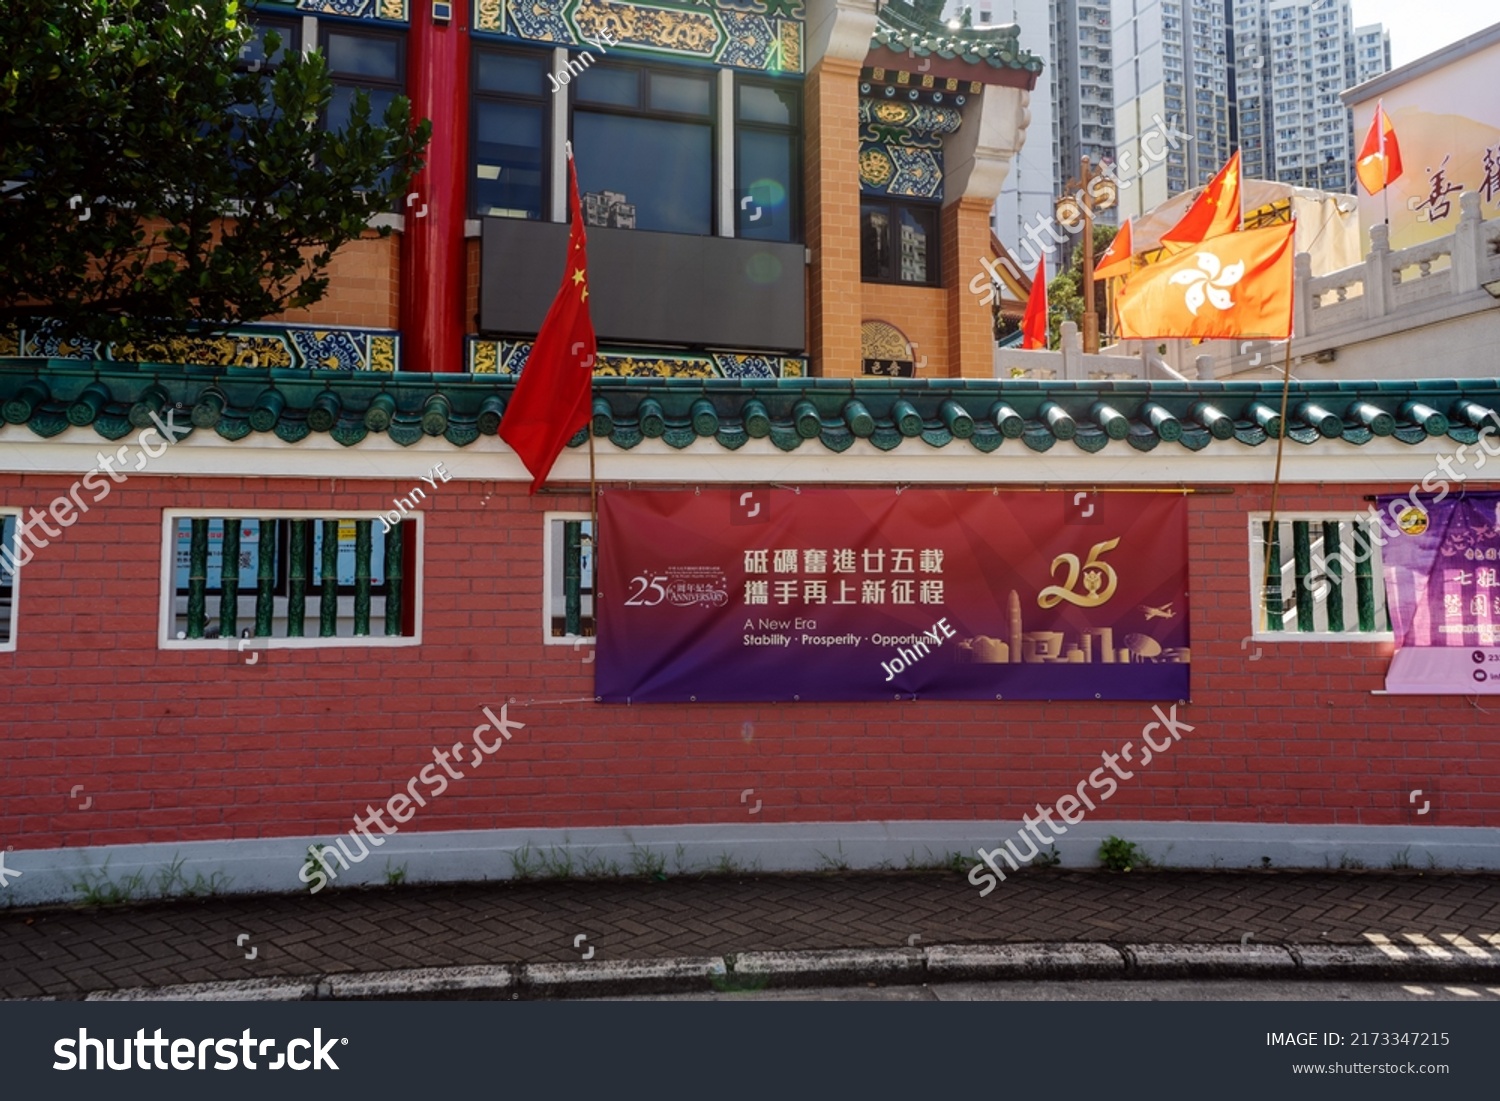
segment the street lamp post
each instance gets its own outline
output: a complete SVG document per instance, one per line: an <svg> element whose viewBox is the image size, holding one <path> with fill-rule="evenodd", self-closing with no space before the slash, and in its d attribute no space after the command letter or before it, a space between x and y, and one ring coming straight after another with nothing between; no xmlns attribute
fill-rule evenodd
<svg viewBox="0 0 1500 1101"><path fill-rule="evenodd" d="M1066 193L1057 203L1058 220L1068 228L1082 218L1083 256L1082 271L1084 306L1082 325L1083 348L1086 353L1098 353L1100 344L1099 325L1094 303L1094 278L1093 216L1095 204L1102 210L1115 204L1115 185L1111 179L1104 188L1091 188L1095 181L1104 177L1104 172L1091 167L1088 156L1082 156L1079 178L1066 182Z"/></svg>

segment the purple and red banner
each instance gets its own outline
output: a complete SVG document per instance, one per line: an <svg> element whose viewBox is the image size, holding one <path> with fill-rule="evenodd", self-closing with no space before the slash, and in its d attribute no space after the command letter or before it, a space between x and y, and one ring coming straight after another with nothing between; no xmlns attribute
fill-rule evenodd
<svg viewBox="0 0 1500 1101"><path fill-rule="evenodd" d="M893 699L1189 699L1186 505L1181 497L1152 494L963 491L954 489L758 489L601 492L596 692L604 702L847 701Z"/></svg>
<svg viewBox="0 0 1500 1101"><path fill-rule="evenodd" d="M1393 496L1380 497L1380 508L1393 517L1398 531L1383 547L1382 558L1388 607L1396 646L1385 684L1388 692L1406 694L1500 694L1500 493L1470 493L1462 497L1421 502Z"/></svg>

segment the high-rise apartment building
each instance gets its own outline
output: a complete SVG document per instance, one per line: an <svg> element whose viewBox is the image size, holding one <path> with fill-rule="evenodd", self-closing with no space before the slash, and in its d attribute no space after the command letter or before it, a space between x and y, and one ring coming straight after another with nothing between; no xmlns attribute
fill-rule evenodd
<svg viewBox="0 0 1500 1101"><path fill-rule="evenodd" d="M1240 1L1228 0L1233 16L1231 25L1232 57L1230 76L1231 98L1236 107L1231 120L1242 155L1242 171L1245 178L1274 179L1274 135L1271 92L1272 82L1268 10L1263 0Z"/></svg>
<svg viewBox="0 0 1500 1101"><path fill-rule="evenodd" d="M1208 182L1232 152L1229 46L1232 41L1226 17L1226 0L1116 0L1113 6L1112 51L1118 172L1121 183L1120 218L1138 215L1182 191ZM1192 140L1185 141L1175 135L1179 132Z"/></svg>
<svg viewBox="0 0 1500 1101"><path fill-rule="evenodd" d="M1079 173L1082 157L1087 156L1092 166L1116 157L1116 138L1114 112L1112 14L1109 0L1051 0L1049 37L1052 51L1051 84L1054 103L1056 176L1059 190ZM1100 214L1102 220L1113 221L1113 211Z"/></svg>
<svg viewBox="0 0 1500 1101"><path fill-rule="evenodd" d="M1234 78L1238 126L1246 175L1335 191L1348 191L1353 185L1354 138L1350 114L1340 100L1340 92L1390 69L1389 33L1379 24L1353 28L1350 0L1228 0L1233 12Z"/></svg>
<svg viewBox="0 0 1500 1101"><path fill-rule="evenodd" d="M1379 23L1354 28L1355 70L1355 84L1361 84L1390 70L1392 66L1390 32Z"/></svg>

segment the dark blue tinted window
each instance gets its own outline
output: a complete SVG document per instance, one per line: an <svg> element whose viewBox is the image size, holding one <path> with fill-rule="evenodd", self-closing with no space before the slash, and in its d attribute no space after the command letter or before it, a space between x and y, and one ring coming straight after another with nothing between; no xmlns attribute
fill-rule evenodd
<svg viewBox="0 0 1500 1101"><path fill-rule="evenodd" d="M494 92L533 96L547 93L550 89L546 76L549 71L549 58L542 55L529 56L511 53L480 52L477 59L476 90L482 92Z"/></svg>
<svg viewBox="0 0 1500 1101"><path fill-rule="evenodd" d="M598 193L609 191L625 196L621 202L634 206L636 229L705 235L712 234L713 166L713 131L711 125L581 111L574 114L574 147L580 191Z"/></svg>
<svg viewBox="0 0 1500 1101"><path fill-rule="evenodd" d="M544 106L503 102L479 102L476 108L475 146L473 152L474 172L471 182L472 207L479 217L490 215L541 219L544 204L546 115Z"/></svg>
<svg viewBox="0 0 1500 1101"><path fill-rule="evenodd" d="M796 127L800 125L799 97L795 89L779 89L768 86L742 83L739 90L739 117L741 121L765 123L780 126Z"/></svg>
<svg viewBox="0 0 1500 1101"><path fill-rule="evenodd" d="M705 76L679 76L652 72L650 76L650 107L656 110L705 116L710 113L712 101L710 79Z"/></svg>
<svg viewBox="0 0 1500 1101"><path fill-rule="evenodd" d="M778 132L742 129L737 139L737 235L753 239L790 242L799 239L795 217L794 194L795 136Z"/></svg>
<svg viewBox="0 0 1500 1101"><path fill-rule="evenodd" d="M400 44L396 39L334 32L327 35L326 55L330 72L334 77L367 77L393 81L401 78Z"/></svg>
<svg viewBox="0 0 1500 1101"><path fill-rule="evenodd" d="M640 105L640 70L620 68L595 63L574 78L576 102L625 107L635 107Z"/></svg>

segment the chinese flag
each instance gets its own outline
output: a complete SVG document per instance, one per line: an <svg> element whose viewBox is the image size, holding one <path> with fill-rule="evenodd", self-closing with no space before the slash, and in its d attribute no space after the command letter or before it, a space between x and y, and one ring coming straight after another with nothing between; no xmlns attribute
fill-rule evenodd
<svg viewBox="0 0 1500 1101"><path fill-rule="evenodd" d="M1022 326L1022 349L1046 349L1048 341L1048 307L1045 265L1045 254L1039 260L1028 298Z"/></svg>
<svg viewBox="0 0 1500 1101"><path fill-rule="evenodd" d="M1237 149L1227 163L1199 195L1182 219L1173 227L1161 236L1161 244L1173 254L1181 249L1172 247L1197 243L1224 234L1235 232L1240 228L1241 197L1240 153Z"/></svg>
<svg viewBox="0 0 1500 1101"><path fill-rule="evenodd" d="M499 429L499 436L513 448L533 477L531 493L538 491L568 440L587 425L592 414L590 399L596 340L587 303L588 291L585 232L571 150L568 155L570 223L567 257L561 286L538 333Z"/></svg>
<svg viewBox="0 0 1500 1101"><path fill-rule="evenodd" d="M1357 159L1356 174L1361 184L1369 195L1373 195L1383 190L1402 174L1402 164L1399 146L1393 126L1384 111L1382 101L1378 101L1370 129Z"/></svg>
<svg viewBox="0 0 1500 1101"><path fill-rule="evenodd" d="M1093 273L1095 279L1107 279L1130 275L1133 250L1131 220L1127 219L1115 236L1103 255L1096 261Z"/></svg>
<svg viewBox="0 0 1500 1101"><path fill-rule="evenodd" d="M1226 234L1192 245L1131 275L1117 301L1119 330L1122 339L1215 338L1287 339L1291 335L1293 310L1294 232L1296 223Z"/></svg>

